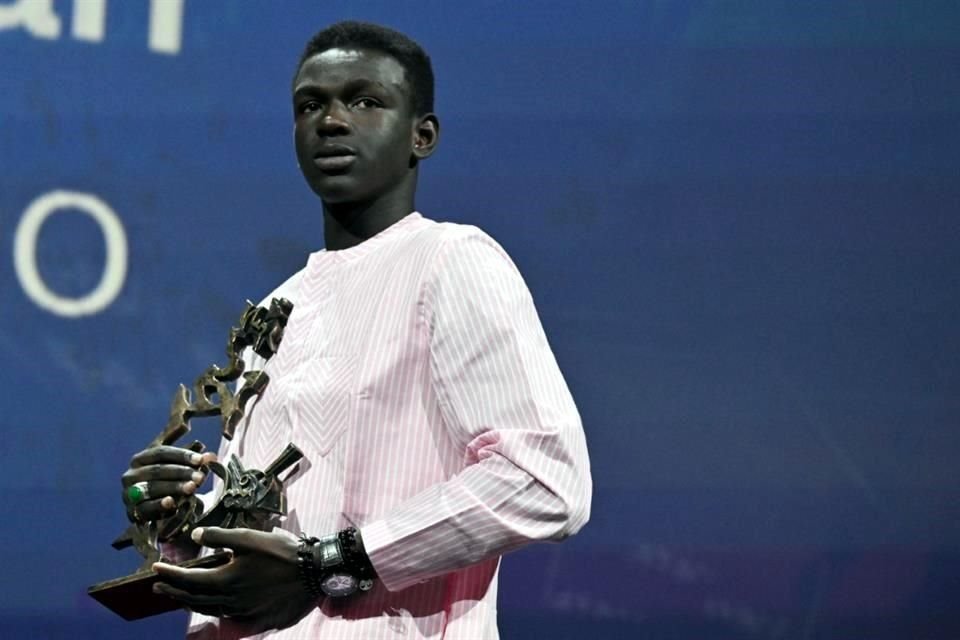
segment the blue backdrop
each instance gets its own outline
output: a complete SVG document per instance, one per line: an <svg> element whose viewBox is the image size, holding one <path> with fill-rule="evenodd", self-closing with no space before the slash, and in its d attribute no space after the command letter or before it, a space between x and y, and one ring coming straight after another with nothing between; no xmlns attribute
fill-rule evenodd
<svg viewBox="0 0 960 640"><path fill-rule="evenodd" d="M298 173L292 148L289 84L300 49L315 29L345 17L384 22L417 38L434 57L443 144L423 169L418 207L433 218L476 223L502 242L525 274L584 419L596 484L593 521L571 542L526 549L505 558L499 605L504 638L960 638L960 428L960 174L960 4L953 2L723 0L462 2L396 1L4 0L0 2L0 260L2 388L0 637L176 638L185 623L181 614L126 624L86 597L86 585L132 571L139 557L108 546L124 525L118 479L130 456L162 429L173 388L222 358L226 333L248 298L258 300L322 245L321 210ZM195 429L212 447L218 426L201 420Z"/></svg>

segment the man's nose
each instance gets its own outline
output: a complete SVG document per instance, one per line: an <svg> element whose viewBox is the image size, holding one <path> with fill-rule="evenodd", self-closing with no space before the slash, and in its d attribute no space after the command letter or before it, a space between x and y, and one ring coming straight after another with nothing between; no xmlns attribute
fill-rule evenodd
<svg viewBox="0 0 960 640"><path fill-rule="evenodd" d="M317 132L323 135L343 135L350 132L350 127L345 108L337 102L332 102L326 109L317 123Z"/></svg>

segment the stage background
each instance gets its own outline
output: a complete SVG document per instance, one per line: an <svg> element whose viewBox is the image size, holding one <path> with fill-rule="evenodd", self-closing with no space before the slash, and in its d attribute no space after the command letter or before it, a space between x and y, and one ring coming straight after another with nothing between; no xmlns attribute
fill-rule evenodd
<svg viewBox="0 0 960 640"><path fill-rule="evenodd" d="M383 22L417 37L434 58L443 144L423 169L418 208L434 218L478 224L505 245L527 277L553 348L581 410L591 452L595 490L593 519L579 536L561 545L539 545L504 558L499 605L503 638L889 638L960 638L960 429L960 217L960 74L960 3L833 0L510 2L69 0L0 2L0 261L2 388L0 637L9 638L168 638L183 632L182 614L125 624L85 596L86 585L131 571L138 556L108 547L124 526L118 480L129 458L162 428L173 389L222 357L225 335L247 299L265 295L323 244L319 205L300 177L292 152L289 83L302 45L321 25L347 17ZM217 425L203 420L197 432L212 445ZM102 298L91 296L106 272Z"/></svg>

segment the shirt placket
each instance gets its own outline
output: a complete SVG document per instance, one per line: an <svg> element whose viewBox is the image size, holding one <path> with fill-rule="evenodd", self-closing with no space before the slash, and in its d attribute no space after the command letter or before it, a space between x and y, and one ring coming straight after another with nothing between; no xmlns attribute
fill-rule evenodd
<svg viewBox="0 0 960 640"><path fill-rule="evenodd" d="M312 442L320 425L311 426L309 418L304 415L308 396L325 384L326 360L329 354L332 337L332 318L333 280L335 273L335 265L330 254L321 254L308 266L302 298L305 326L302 335L303 339L296 354L297 362L295 379L290 389L291 394L285 406L291 431L290 436L296 442L308 441Z"/></svg>

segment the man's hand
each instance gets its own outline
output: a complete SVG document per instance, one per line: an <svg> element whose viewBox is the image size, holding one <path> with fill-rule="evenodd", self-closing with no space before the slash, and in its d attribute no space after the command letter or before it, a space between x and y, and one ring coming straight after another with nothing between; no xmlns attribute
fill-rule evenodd
<svg viewBox="0 0 960 640"><path fill-rule="evenodd" d="M139 523L157 520L170 516L183 498L194 493L203 482L206 474L201 467L216 459L216 455L212 453L199 454L187 449L173 446L156 446L144 450L133 456L128 470L122 475L123 499L129 520ZM129 487L137 483L145 483L147 498L137 503L133 502L128 494Z"/></svg>
<svg viewBox="0 0 960 640"><path fill-rule="evenodd" d="M153 564L161 579L153 589L181 602L193 611L213 616L233 618L251 625L258 631L287 627L295 623L317 605L317 599L307 591L299 576L297 556L299 540L290 535L262 532L249 529L228 529L209 527L196 529L191 533L195 543L210 547L226 547L232 550L233 558L225 565L209 569L184 569L164 563Z"/></svg>

